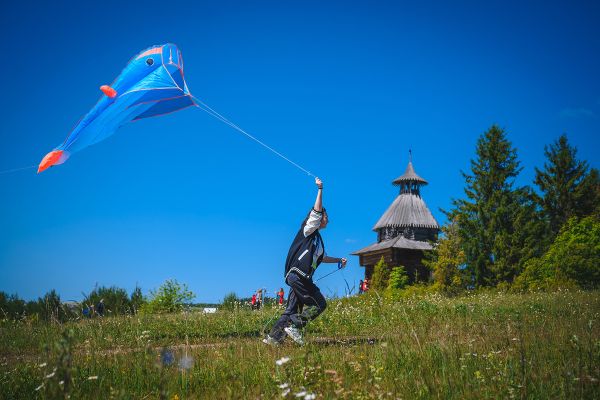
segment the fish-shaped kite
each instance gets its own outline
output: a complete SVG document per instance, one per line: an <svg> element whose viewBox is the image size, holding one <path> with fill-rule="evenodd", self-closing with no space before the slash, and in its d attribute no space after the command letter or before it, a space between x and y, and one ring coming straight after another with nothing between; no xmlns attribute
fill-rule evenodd
<svg viewBox="0 0 600 400"><path fill-rule="evenodd" d="M106 138L113 134L120 127L128 122L174 112L196 104L186 84L184 77L182 55L175 44L164 44L146 49L133 57L125 68L111 85L100 86L103 95L93 108L81 119L63 143L45 156L38 167L38 174L51 166L64 163L71 154Z"/></svg>

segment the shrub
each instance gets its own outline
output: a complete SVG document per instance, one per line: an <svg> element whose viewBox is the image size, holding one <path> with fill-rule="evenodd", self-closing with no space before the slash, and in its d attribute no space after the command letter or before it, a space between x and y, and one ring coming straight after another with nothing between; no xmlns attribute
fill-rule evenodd
<svg viewBox="0 0 600 400"><path fill-rule="evenodd" d="M450 294L454 294L462 291L465 287L468 281L465 270L460 268L465 264L466 260L458 230L456 223L452 222L442 227L443 236L439 241L432 252L426 253L426 257L423 261L425 265L433 271L434 285L434 290Z"/></svg>
<svg viewBox="0 0 600 400"><path fill-rule="evenodd" d="M376 290L382 290L386 289L388 280L389 280L390 269L386 263L383 256L382 256L380 260L374 267L373 273L370 281L369 288Z"/></svg>
<svg viewBox="0 0 600 400"><path fill-rule="evenodd" d="M576 285L585 288L592 288L600 286L600 221L594 217L587 217L580 220L572 218L561 228L560 232L547 252L540 258L531 259L526 263L524 272L516 278L512 288L519 290L551 289L557 287L572 286Z"/></svg>
<svg viewBox="0 0 600 400"><path fill-rule="evenodd" d="M393 290L397 290L402 289L408 284L409 278L404 267L399 265L398 267L393 267L390 273L387 289L388 291Z"/></svg>
<svg viewBox="0 0 600 400"><path fill-rule="evenodd" d="M233 292L231 292L224 297L222 304L220 308L231 311L235 310L238 306L240 301L236 294Z"/></svg>
<svg viewBox="0 0 600 400"><path fill-rule="evenodd" d="M185 305L191 303L189 302L197 296L189 290L186 284L181 284L173 279L169 279L162 284L157 291L151 291L150 300L146 304L142 306L142 311L150 313L164 313L181 311Z"/></svg>

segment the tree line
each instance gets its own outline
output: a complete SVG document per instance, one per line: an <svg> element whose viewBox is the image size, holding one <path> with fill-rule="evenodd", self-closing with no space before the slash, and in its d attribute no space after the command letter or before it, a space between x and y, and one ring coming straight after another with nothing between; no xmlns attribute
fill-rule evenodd
<svg viewBox="0 0 600 400"><path fill-rule="evenodd" d="M16 320L31 318L35 320L63 322L67 320L84 316L92 317L96 314L95 310L102 301L104 310L101 314L112 315L124 315L137 313L146 300L142 294L141 288L137 286L129 295L125 289L113 286L109 287L96 287L88 294L83 293L84 300L80 302L70 301L62 301L59 294L55 290L51 290L37 300L25 301L16 294L10 295L0 290L0 318Z"/></svg>
<svg viewBox="0 0 600 400"><path fill-rule="evenodd" d="M165 313L182 311L186 307L192 306L191 302L196 296L187 286L174 279L167 279L157 290L151 290L148 296L144 296L140 287L136 286L130 294L124 289L115 286L109 287L96 287L88 294L82 293L84 298L81 302L71 301L62 301L59 295L55 290L51 290L37 300L27 301L20 298L16 294L10 295L0 290L0 319L19 320L39 320L49 322L62 322L75 319L101 317L119 315L133 315L139 312L148 313Z"/></svg>
<svg viewBox="0 0 600 400"><path fill-rule="evenodd" d="M461 172L465 182L463 198L453 200L451 210L443 210L448 221L442 228L442 235L423 261L432 272L431 289L447 292L459 292L466 289L485 287L500 287L518 290L545 289L565 287L597 288L600 284L600 180L598 170L589 166L588 162L577 159L577 149L570 144L565 133L544 148L545 162L542 168L535 168L534 186L516 186L516 179L522 170L516 149L507 138L505 130L494 124L479 137L469 172ZM389 268L382 260L375 268L372 281L372 287L391 290L404 287L407 281L399 278L406 272L401 268Z"/></svg>

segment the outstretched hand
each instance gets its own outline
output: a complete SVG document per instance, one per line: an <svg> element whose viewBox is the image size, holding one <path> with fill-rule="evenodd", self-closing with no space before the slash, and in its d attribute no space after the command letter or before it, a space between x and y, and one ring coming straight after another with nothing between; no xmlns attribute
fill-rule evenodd
<svg viewBox="0 0 600 400"><path fill-rule="evenodd" d="M322 189L323 187L323 183L321 179L317 177L315 179L315 183L319 189Z"/></svg>
<svg viewBox="0 0 600 400"><path fill-rule="evenodd" d="M341 258L340 260L341 264L341 268L344 268L345 267L347 263L347 259L345 258Z"/></svg>

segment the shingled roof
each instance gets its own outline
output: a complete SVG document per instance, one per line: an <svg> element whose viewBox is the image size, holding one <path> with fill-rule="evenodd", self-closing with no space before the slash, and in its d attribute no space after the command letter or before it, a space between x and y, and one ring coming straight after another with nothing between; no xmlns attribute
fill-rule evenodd
<svg viewBox="0 0 600 400"><path fill-rule="evenodd" d="M378 242L352 253L352 255L358 255L369 252L391 248L407 249L422 250L430 250L434 247L428 242L408 239L402 236L398 236L398 237L387 240L386 241Z"/></svg>
<svg viewBox="0 0 600 400"><path fill-rule="evenodd" d="M414 182L425 185L429 183L428 182L415 173L412 163L413 162L409 162L404 174L400 176L393 181L393 184L398 185L402 185L400 184L404 183Z"/></svg>
<svg viewBox="0 0 600 400"><path fill-rule="evenodd" d="M418 227L439 229L439 225L424 202L420 195L409 193L401 193L388 208L373 228L374 231L387 227Z"/></svg>

